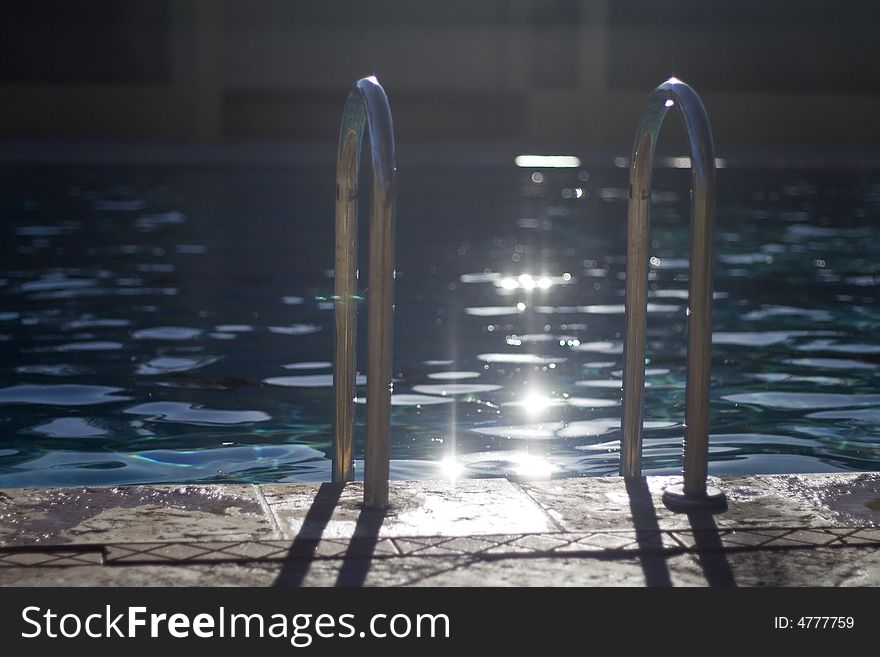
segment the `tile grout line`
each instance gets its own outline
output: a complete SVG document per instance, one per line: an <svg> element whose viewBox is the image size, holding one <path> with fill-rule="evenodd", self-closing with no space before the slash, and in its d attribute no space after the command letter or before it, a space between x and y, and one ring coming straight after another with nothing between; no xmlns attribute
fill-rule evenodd
<svg viewBox="0 0 880 657"><path fill-rule="evenodd" d="M508 482L529 499L542 513L550 522L552 527L554 527L561 532L568 532L567 528L560 523L550 514L548 509L532 496L527 489L526 489L517 482L508 480Z"/></svg>
<svg viewBox="0 0 880 657"><path fill-rule="evenodd" d="M256 484L252 484L255 495L264 513L268 518L272 526L272 533L273 539L283 540L284 536L277 518L265 497L260 485Z"/></svg>

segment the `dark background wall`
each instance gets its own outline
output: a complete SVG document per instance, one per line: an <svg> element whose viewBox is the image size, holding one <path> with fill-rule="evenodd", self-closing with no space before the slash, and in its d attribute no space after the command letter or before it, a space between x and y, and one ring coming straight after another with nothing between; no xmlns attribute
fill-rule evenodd
<svg viewBox="0 0 880 657"><path fill-rule="evenodd" d="M143 138L202 142L334 138L347 87L360 76L376 73L388 91L400 140L507 140L538 147L565 144L582 149L627 149L642 100L653 87L673 74L692 84L704 96L720 146L874 149L880 141L880 3L864 0L733 0L718 2L711 0L323 0L34 0L4 3L0 32L0 138Z"/></svg>

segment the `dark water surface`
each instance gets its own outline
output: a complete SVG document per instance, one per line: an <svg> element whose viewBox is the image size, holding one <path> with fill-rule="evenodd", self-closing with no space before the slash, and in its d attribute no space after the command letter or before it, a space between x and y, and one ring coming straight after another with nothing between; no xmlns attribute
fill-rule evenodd
<svg viewBox="0 0 880 657"><path fill-rule="evenodd" d="M316 481L328 479L332 396L332 253L333 171L293 169L94 169L25 168L0 170L0 421L0 487L168 482L224 482ZM412 170L399 175L397 303L391 448L393 476L412 478L489 476L542 477L616 474L618 467L627 170ZM880 269L880 174L864 173L719 171L710 474L880 469L880 310L876 301ZM687 171L667 170L655 173L644 465L653 474L680 469L684 394L689 178Z"/></svg>

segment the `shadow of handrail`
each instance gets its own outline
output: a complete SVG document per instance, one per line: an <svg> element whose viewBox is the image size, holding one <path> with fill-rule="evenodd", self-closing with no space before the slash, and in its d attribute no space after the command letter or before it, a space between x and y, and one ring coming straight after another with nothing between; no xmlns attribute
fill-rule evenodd
<svg viewBox="0 0 880 657"><path fill-rule="evenodd" d="M372 559L379 537L379 532L387 514L387 509L377 509L362 507L361 511L340 568L335 585L339 587L358 587L363 586L372 563Z"/></svg>
<svg viewBox="0 0 880 657"><path fill-rule="evenodd" d="M344 483L322 483L319 488L298 532L292 542L282 566L273 586L278 587L297 587L303 584L323 534L338 504L345 485Z"/></svg>
<svg viewBox="0 0 880 657"><path fill-rule="evenodd" d="M654 505L654 501L645 478L625 478L625 485L629 500L629 504L639 550L639 557L644 574L646 585L650 587L672 587L672 582L666 558L662 551L662 534Z"/></svg>
<svg viewBox="0 0 880 657"><path fill-rule="evenodd" d="M718 528L711 511L707 509L696 509L686 512L693 534L697 560L702 568L707 584L711 587L737 587L737 583L729 562L728 562Z"/></svg>

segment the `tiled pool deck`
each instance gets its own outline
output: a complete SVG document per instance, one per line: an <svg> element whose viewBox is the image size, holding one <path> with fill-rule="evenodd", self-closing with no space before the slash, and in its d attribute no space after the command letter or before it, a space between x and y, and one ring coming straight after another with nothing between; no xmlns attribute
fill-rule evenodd
<svg viewBox="0 0 880 657"><path fill-rule="evenodd" d="M391 482L391 507L385 513L361 510L361 484L202 485L0 490L0 586L215 586L219 585L278 586L854 586L880 585L880 472L726 477L711 480L728 494L729 506L723 513L672 513L660 501L661 489L678 478L654 477L630 481L609 477L517 483L502 479Z"/></svg>

